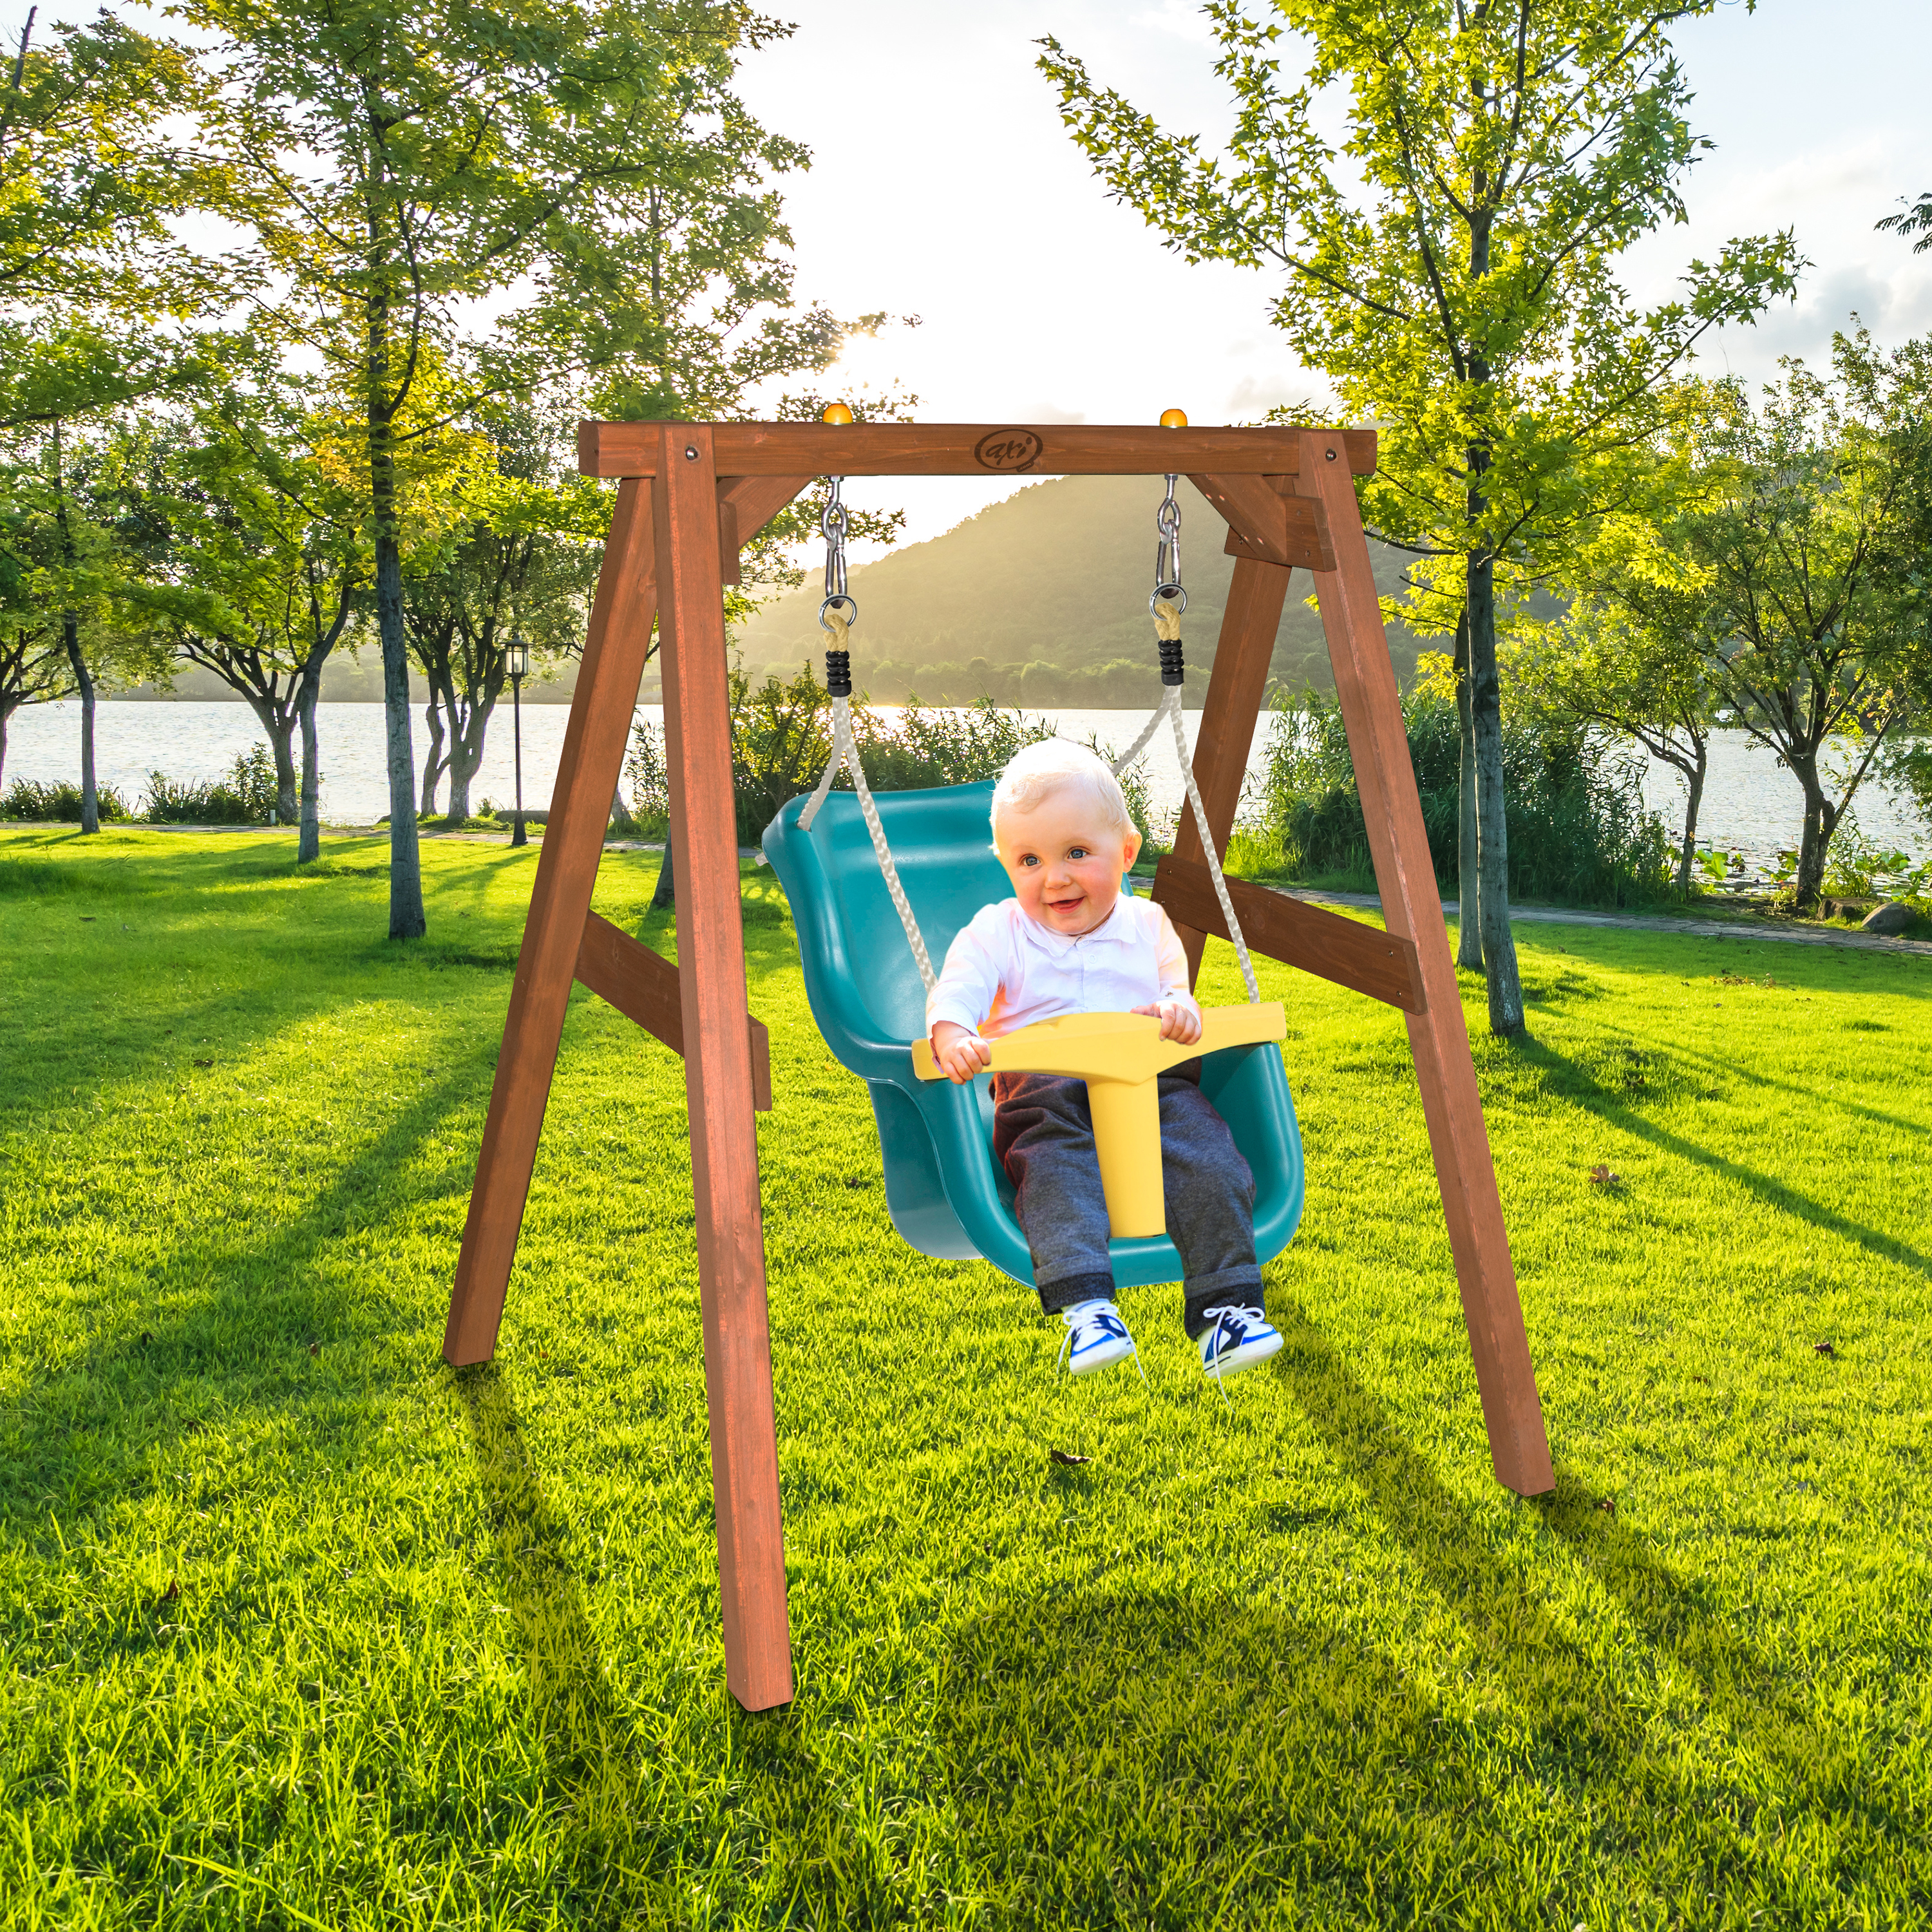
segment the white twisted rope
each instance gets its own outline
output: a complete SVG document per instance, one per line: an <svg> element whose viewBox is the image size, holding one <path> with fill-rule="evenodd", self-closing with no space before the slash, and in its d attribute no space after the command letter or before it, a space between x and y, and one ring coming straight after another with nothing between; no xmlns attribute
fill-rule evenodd
<svg viewBox="0 0 1932 1932"><path fill-rule="evenodd" d="M1194 774L1183 724L1180 686L1166 687L1154 716L1127 751L1114 760L1112 768L1117 777L1126 771L1144 752L1164 719L1171 724L1178 759L1199 833L1204 856L1231 940L1235 949L1250 1004L1260 1002L1258 986L1244 934L1234 910Z"/></svg>
<svg viewBox="0 0 1932 1932"><path fill-rule="evenodd" d="M883 876L928 994L937 987L938 980L915 916L902 884L851 733L849 699L843 696L832 698L833 754L815 790L800 816L800 829L808 830L841 767L849 770Z"/></svg>

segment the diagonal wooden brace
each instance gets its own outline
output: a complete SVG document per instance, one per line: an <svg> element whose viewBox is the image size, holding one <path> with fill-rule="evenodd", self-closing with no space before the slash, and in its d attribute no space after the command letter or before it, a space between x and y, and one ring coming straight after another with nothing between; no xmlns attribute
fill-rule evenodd
<svg viewBox="0 0 1932 1932"><path fill-rule="evenodd" d="M1241 880L1224 880L1249 949L1408 1012L1421 1012L1426 1004L1414 945L1404 939ZM1160 860L1151 896L1177 925L1226 939L1230 938L1207 866L1167 854Z"/></svg>
<svg viewBox="0 0 1932 1932"><path fill-rule="evenodd" d="M577 980L682 1057L685 1051L681 991L678 967L593 911L586 919L574 971ZM768 1031L761 1022L748 1015L755 1108L769 1112L772 1107Z"/></svg>

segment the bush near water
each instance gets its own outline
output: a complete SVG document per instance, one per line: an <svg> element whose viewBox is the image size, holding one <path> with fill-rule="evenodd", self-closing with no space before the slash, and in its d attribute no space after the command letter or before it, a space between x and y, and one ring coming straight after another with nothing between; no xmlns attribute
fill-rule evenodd
<svg viewBox="0 0 1932 1932"><path fill-rule="evenodd" d="M1568 724L1506 717L1503 732L1510 898L1618 906L1658 902L1671 896L1670 840L1662 820L1644 808L1642 764L1588 730ZM1337 700L1330 693L1309 692L1280 703L1273 714L1258 814L1230 842L1229 868L1249 875L1311 879L1372 891L1375 881L1358 783ZM1403 700L1405 726L1436 878L1445 890L1458 884L1460 739L1455 704L1422 686Z"/></svg>
<svg viewBox="0 0 1932 1932"><path fill-rule="evenodd" d="M148 823L218 826L270 824L277 806L279 792L272 755L267 745L259 742L236 757L226 778L210 782L176 781L160 771L151 772L139 812L133 812L112 786L98 787L98 814L103 821L140 820ZM81 788L68 780L44 784L17 778L0 800L0 819L79 823L82 817Z"/></svg>

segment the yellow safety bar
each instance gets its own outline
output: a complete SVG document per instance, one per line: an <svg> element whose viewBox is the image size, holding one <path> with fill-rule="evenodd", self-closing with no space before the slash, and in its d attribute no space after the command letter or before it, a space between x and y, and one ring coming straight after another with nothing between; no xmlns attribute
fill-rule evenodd
<svg viewBox="0 0 1932 1932"><path fill-rule="evenodd" d="M1082 1078L1088 1084L1100 1168L1113 1238L1157 1236L1166 1232L1157 1076L1202 1054L1238 1046L1282 1042L1286 1036L1284 1008L1280 1001L1202 1010L1203 1036L1191 1046L1160 1039L1160 1022L1154 1016L1114 1012L1078 1014L1035 1024L988 1042L994 1072L1038 1072ZM915 1072L921 1080L946 1079L926 1038L910 1046Z"/></svg>

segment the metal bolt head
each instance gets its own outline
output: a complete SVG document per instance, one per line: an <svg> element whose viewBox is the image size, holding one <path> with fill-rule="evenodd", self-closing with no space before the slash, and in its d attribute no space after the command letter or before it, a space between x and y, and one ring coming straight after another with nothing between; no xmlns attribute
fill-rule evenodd
<svg viewBox="0 0 1932 1932"><path fill-rule="evenodd" d="M1337 459L1337 451L1331 446L1325 449L1324 453L1325 460L1332 462Z"/></svg>
<svg viewBox="0 0 1932 1932"><path fill-rule="evenodd" d="M685 451L686 459L696 460L700 454L696 446L687 446Z"/></svg>

